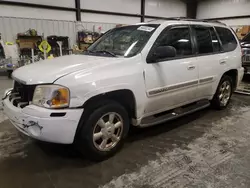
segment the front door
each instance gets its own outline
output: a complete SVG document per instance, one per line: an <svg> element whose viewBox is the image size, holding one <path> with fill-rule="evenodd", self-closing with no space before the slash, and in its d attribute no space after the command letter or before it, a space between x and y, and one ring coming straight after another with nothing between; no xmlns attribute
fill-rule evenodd
<svg viewBox="0 0 250 188"><path fill-rule="evenodd" d="M161 46L170 46L176 48L176 55L175 57L160 59L153 63L147 63L144 71L145 77L146 93L149 100L146 106L146 115L149 115L164 111L193 101L196 99L196 93L198 85L198 71L196 58L193 55L194 51L192 41L190 35L190 30L189 26L183 25L185 26L173 26L170 28L166 28L160 35L153 46L150 52L154 51L154 48Z"/></svg>

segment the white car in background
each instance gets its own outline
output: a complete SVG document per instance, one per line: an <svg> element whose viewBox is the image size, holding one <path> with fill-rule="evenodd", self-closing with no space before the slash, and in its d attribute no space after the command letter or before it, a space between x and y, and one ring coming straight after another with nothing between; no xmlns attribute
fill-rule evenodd
<svg viewBox="0 0 250 188"><path fill-rule="evenodd" d="M103 160L115 154L121 147L128 133L130 126L145 127L151 126L165 122L207 107L211 104L218 109L223 109L228 105L232 94L243 77L243 70L241 60L241 47L233 31L228 27L220 23L191 20L173 20L145 23L117 28L109 31L89 48L84 55L73 55L61 57L32 64L18 69L13 73L14 85L11 90L6 91L3 102L5 112L14 126L21 132L31 137L42 141L65 144L75 144L82 153L92 160Z"/></svg>

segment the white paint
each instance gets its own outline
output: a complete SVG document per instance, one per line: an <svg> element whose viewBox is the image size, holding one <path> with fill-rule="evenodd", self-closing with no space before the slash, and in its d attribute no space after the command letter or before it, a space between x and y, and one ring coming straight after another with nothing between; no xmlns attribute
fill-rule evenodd
<svg viewBox="0 0 250 188"><path fill-rule="evenodd" d="M100 22L107 23L124 24L132 24L140 22L140 18L135 17L121 16L117 16L101 14L87 13L81 13L81 17L83 22Z"/></svg>
<svg viewBox="0 0 250 188"><path fill-rule="evenodd" d="M157 154L156 160L149 161L147 165L143 166L138 170L130 173L126 173L118 177L116 177L104 186L100 186L99 188L117 188L150 187L154 188L163 187L219 187L220 184L225 182L229 185L233 185L232 178L234 172L236 171L230 169L239 164L240 160L237 156L237 149L248 148L250 145L250 132L249 125L246 124L250 116L249 107L245 108L239 108L232 110L233 116L227 116L215 122L210 122L211 128L201 137L193 141L183 148L175 147L172 151L168 151L162 154ZM226 169L220 173L217 171L217 167L226 164L231 165L229 171ZM195 125L201 129L204 122L198 120Z"/></svg>
<svg viewBox="0 0 250 188"><path fill-rule="evenodd" d="M145 13L146 15L164 17L186 17L187 15L186 5L185 2L178 0L146 0L145 3Z"/></svg>
<svg viewBox="0 0 250 188"><path fill-rule="evenodd" d="M229 70L234 69L238 69L238 83L242 78L243 74L243 70L241 62L241 50L240 45L232 52L217 54L219 55L197 57L184 59L178 59L159 63L147 64L146 59L150 50L162 31L167 27L174 24L199 24L207 26L216 26L227 27L222 24L213 23L178 21L166 21L157 28L141 52L134 56L129 58L119 57L107 57L80 55L65 56L32 64L18 69L12 73L12 77L28 85L37 84L50 83L58 84L69 88L71 97L70 102L70 107L75 108L75 112L73 109L65 109L67 116L59 118L49 118L50 113L55 111L36 107L31 104L23 109L18 109L5 99L5 108L10 119L20 121L22 116L26 117L25 121L33 120L43 126L43 134L39 137L32 135L27 131L27 134L38 139L60 143L72 143L77 125L81 115L79 107L91 98L98 95L117 90L128 90L133 93L136 103L136 110L137 120L135 125L139 125L142 118L151 115L182 106L196 101L202 99L212 99L222 75ZM181 85L195 81L198 83L188 87L177 89L167 92L163 92L158 95L148 95L150 90L159 90L172 86ZM198 81L208 77L214 77L213 82L199 83ZM208 59L212 62L213 69L208 69L207 65ZM65 135L61 138L60 127L65 130ZM225 66L220 64L220 60L227 61ZM196 95L198 89L202 95ZM194 69L189 70L189 66L194 66ZM210 88L209 93L207 88Z"/></svg>
<svg viewBox="0 0 250 188"><path fill-rule="evenodd" d="M75 6L75 0L6 0L9 1L17 2L30 3L36 4L49 5L54 6L67 7L74 8Z"/></svg>
<svg viewBox="0 0 250 188"><path fill-rule="evenodd" d="M67 114L62 117L55 117L51 118L50 115L52 113L57 113L59 110L52 110L32 105L30 105L22 109L14 106L10 101L8 96L4 101L4 112L9 118L12 124L21 132L26 135L39 140L49 142L64 144L72 144L75 136L77 127L83 111L83 109L70 109L60 110L60 112ZM36 124L32 126L30 122L36 122ZM23 126L25 123L26 127Z"/></svg>
<svg viewBox="0 0 250 188"><path fill-rule="evenodd" d="M210 0L208 1L199 1L197 9L197 18L200 19L212 18L227 17L240 16L245 15L249 15L250 3L250 1L246 0Z"/></svg>
<svg viewBox="0 0 250 188"><path fill-rule="evenodd" d="M76 17L75 12L65 11L60 11L44 9L34 8L21 7L17 6L5 5L1 5L0 8L0 16L10 17L29 18L43 19L62 20L66 20L75 21Z"/></svg>
<svg viewBox="0 0 250 188"><path fill-rule="evenodd" d="M141 0L81 0L81 8L84 9L88 9L104 11L115 12L125 13L140 14L141 2Z"/></svg>
<svg viewBox="0 0 250 188"><path fill-rule="evenodd" d="M198 65L197 57L193 57L186 60L184 59L178 59L170 61L163 61L158 63L152 64L147 64L145 67L145 75L147 95L151 98L146 102L146 109L147 116L165 111L171 108L174 106L194 100L198 100L196 94L198 90L198 84L199 74L198 70L199 63ZM191 82L193 81L197 81L197 83L188 88L174 91L164 94L160 93L160 95L150 96L150 91L154 91L156 88L169 87L177 85L183 83ZM188 70L189 65L196 67L192 70Z"/></svg>

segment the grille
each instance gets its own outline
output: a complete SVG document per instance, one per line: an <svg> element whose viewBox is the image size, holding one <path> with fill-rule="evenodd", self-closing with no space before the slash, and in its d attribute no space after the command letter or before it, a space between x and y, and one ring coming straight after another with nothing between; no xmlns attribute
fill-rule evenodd
<svg viewBox="0 0 250 188"><path fill-rule="evenodd" d="M246 48L244 48L242 49L243 53L242 60L243 65L250 65L250 49Z"/></svg>
<svg viewBox="0 0 250 188"><path fill-rule="evenodd" d="M12 92L9 98L13 105L17 107L23 108L28 105L30 101L32 101L33 96L36 85L25 85L20 83L16 81L14 83L14 87Z"/></svg>

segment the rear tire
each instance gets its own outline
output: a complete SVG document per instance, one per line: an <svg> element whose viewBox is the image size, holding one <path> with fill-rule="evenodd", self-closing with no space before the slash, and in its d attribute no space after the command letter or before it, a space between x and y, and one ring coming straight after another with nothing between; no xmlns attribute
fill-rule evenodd
<svg viewBox="0 0 250 188"><path fill-rule="evenodd" d="M129 117L127 112L123 106L118 103L114 101L109 100L107 101L101 101L100 105L96 104L96 108L87 110L85 113L89 115L86 118L87 119L80 122L82 122L76 142L78 150L87 158L91 160L97 161L101 161L106 159L112 156L120 150L124 144L124 140L128 133L129 129Z"/></svg>
<svg viewBox="0 0 250 188"><path fill-rule="evenodd" d="M230 102L233 91L233 82L230 76L224 75L221 80L219 84L216 92L211 102L211 105L216 109L221 110L226 108Z"/></svg>

